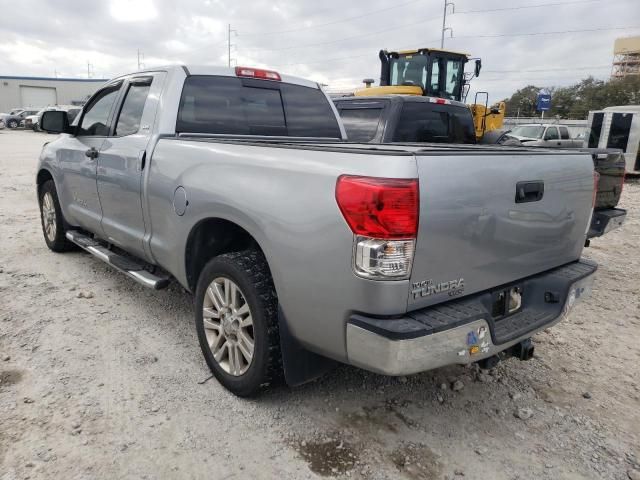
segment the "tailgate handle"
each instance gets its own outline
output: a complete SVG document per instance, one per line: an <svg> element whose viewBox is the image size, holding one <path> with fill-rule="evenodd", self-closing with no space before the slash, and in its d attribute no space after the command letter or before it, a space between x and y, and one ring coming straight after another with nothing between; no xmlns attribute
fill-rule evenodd
<svg viewBox="0 0 640 480"><path fill-rule="evenodd" d="M539 201L543 198L544 192L544 181L523 181L517 183L516 188L515 203L525 203Z"/></svg>

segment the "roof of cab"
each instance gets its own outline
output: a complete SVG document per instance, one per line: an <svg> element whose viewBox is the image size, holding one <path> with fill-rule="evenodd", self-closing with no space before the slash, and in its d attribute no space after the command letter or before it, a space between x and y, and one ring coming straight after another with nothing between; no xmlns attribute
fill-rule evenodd
<svg viewBox="0 0 640 480"><path fill-rule="evenodd" d="M182 70L188 75L210 75L236 77L235 67L227 67L203 65L189 65L173 64L171 65L160 66L120 75L118 78L135 74L144 73L148 73L160 71L175 71ZM278 72L282 82L299 85L307 87L319 89L319 83L299 77L289 75ZM261 69L273 71L277 70L264 67L247 67L250 68ZM274 81L272 80L263 80L266 81Z"/></svg>
<svg viewBox="0 0 640 480"><path fill-rule="evenodd" d="M449 104L455 106L468 108L468 104L454 100L443 99L436 97L412 95L391 95L369 96L357 96L339 97L331 99L335 102L342 101L366 103L373 101L387 100L396 103L416 102L417 103L430 103L437 104L437 100L445 100Z"/></svg>

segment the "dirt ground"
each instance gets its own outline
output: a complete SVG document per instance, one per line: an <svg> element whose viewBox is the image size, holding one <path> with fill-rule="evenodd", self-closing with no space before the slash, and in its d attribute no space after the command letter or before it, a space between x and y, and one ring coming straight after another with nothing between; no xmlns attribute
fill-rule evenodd
<svg viewBox="0 0 640 480"><path fill-rule="evenodd" d="M577 307L566 321L535 338L536 357L527 363L509 359L490 372L457 366L404 378L383 377L345 366L310 384L293 390L281 386L253 400L237 399L212 380L199 350L192 318L192 298L175 283L166 291L149 291L85 253L54 254L47 249L42 237L34 183L36 163L42 143L54 138L45 134L0 130L0 480L124 478L298 479L326 477L380 479L640 479L640 184L626 184L622 204L630 213L625 227L593 242L584 254L600 263L593 295Z"/></svg>

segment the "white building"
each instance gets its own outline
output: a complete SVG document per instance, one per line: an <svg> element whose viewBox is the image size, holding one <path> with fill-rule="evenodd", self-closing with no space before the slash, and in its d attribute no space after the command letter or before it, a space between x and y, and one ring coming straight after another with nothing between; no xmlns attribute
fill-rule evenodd
<svg viewBox="0 0 640 480"><path fill-rule="evenodd" d="M62 78L7 76L0 76L0 112L7 112L14 108L21 108L32 107L36 108L59 104L60 105L81 104L103 84L107 79L84 79Z"/></svg>

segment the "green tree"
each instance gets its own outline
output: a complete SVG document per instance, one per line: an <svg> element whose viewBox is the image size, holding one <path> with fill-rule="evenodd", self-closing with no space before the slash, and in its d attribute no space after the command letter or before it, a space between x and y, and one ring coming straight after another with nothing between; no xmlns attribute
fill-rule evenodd
<svg viewBox="0 0 640 480"><path fill-rule="evenodd" d="M505 99L506 107L506 115L511 116L516 116L519 110L519 116L534 116L536 112L535 113L537 95L540 90L540 87L530 85L516 91L509 99Z"/></svg>
<svg viewBox="0 0 640 480"><path fill-rule="evenodd" d="M552 105L548 115L563 118L585 119L590 110L597 110L616 105L640 104L640 75L606 81L599 80L589 77L572 86L566 87L545 87L552 93ZM542 88L530 85L516 91L510 98L504 100L507 106L506 112L508 116L516 116L519 108L520 116L535 116L539 114L535 110L537 94Z"/></svg>

